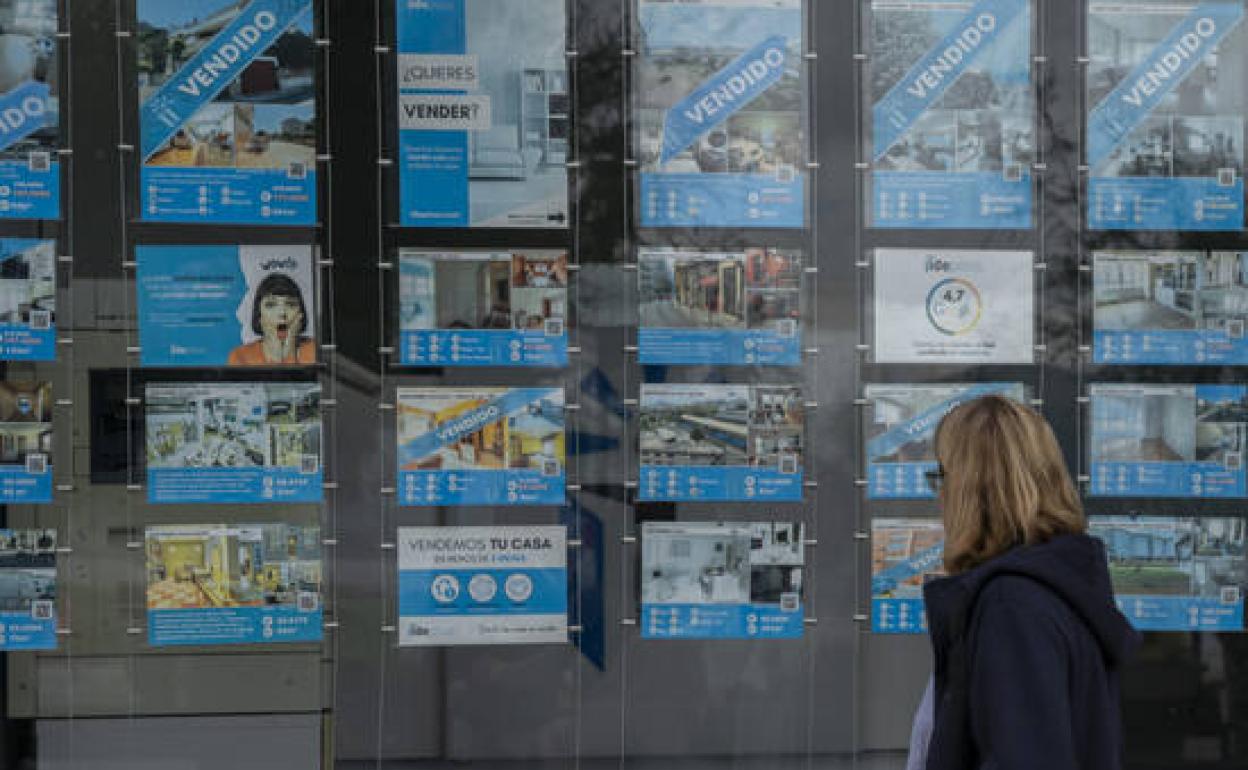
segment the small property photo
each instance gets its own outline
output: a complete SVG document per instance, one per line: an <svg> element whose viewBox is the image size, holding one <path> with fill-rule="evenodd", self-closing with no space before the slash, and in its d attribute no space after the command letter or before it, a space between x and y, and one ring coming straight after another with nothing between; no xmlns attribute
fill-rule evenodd
<svg viewBox="0 0 1248 770"><path fill-rule="evenodd" d="M50 240L0 239L0 324L23 325L35 330L50 328L55 322L56 275L55 242Z"/></svg>

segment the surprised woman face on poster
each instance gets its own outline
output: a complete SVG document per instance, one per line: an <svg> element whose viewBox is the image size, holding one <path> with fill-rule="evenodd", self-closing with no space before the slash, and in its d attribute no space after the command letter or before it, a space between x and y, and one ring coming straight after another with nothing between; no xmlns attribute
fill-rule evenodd
<svg viewBox="0 0 1248 770"><path fill-rule="evenodd" d="M303 311L301 298L277 294L269 294L259 299L259 312L262 343L266 359L273 362L294 360L298 343L300 339L299 334L303 328Z"/></svg>
<svg viewBox="0 0 1248 770"><path fill-rule="evenodd" d="M315 341L303 335L307 325L306 307L299 285L286 274L274 273L267 276L256 288L251 317L251 330L260 339L237 347L230 353L228 364L234 366L297 364L311 364L315 362Z"/></svg>

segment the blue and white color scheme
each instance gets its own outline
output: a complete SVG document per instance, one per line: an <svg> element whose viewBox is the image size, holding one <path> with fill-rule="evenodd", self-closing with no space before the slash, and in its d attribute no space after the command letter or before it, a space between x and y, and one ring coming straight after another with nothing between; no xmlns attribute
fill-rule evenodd
<svg viewBox="0 0 1248 770"><path fill-rule="evenodd" d="M1245 529L1248 524L1243 517L1147 517L1091 516L1089 533L1105 542L1117 606L1140 631L1244 631L1244 591L1248 583L1245 559Z"/></svg>
<svg viewBox="0 0 1248 770"><path fill-rule="evenodd" d="M567 364L568 331L567 326L568 266L566 252L554 250L519 250L508 252L434 252L405 250L400 253L400 361L403 365L450 367L500 366L505 367L561 367Z"/></svg>
<svg viewBox="0 0 1248 770"><path fill-rule="evenodd" d="M566 64L566 0L436 0L396 0L398 159L401 225L416 227L451 228L483 227L562 228L568 227L569 195L567 171L573 110Z"/></svg>
<svg viewBox="0 0 1248 770"><path fill-rule="evenodd" d="M1236 365L1248 363L1248 252L1106 251L1093 253L1094 334L1093 361L1104 364Z"/></svg>
<svg viewBox="0 0 1248 770"><path fill-rule="evenodd" d="M53 441L53 398L51 382L6 380L0 383L0 497L0 503L47 503L52 501L53 485L52 453Z"/></svg>
<svg viewBox="0 0 1248 770"><path fill-rule="evenodd" d="M0 18L4 32L0 37L0 219L60 219L59 108L58 0L0 0Z"/></svg>
<svg viewBox="0 0 1248 770"><path fill-rule="evenodd" d="M316 62L320 55L314 37L312 0L136 0L141 43L137 46L140 144L140 214L146 221L310 226L317 222Z"/></svg>
<svg viewBox="0 0 1248 770"><path fill-rule="evenodd" d="M51 240L0 238L0 360L25 361L51 361L56 359L56 243Z"/></svg>
<svg viewBox="0 0 1248 770"><path fill-rule="evenodd" d="M804 555L803 526L793 522L642 522L641 607L641 637L651 639L777 639L802 637L804 624L803 583Z"/></svg>
<svg viewBox="0 0 1248 770"><path fill-rule="evenodd" d="M640 323L638 334L639 359L642 364L735 365L796 366L801 362L802 258L797 251L752 247L738 251L689 250L664 247L642 247L638 256Z"/></svg>
<svg viewBox="0 0 1248 770"><path fill-rule="evenodd" d="M807 136L802 0L662 0L638 0L640 47L635 82L635 99L640 125L640 222L642 227L739 227L800 228L805 223Z"/></svg>
<svg viewBox="0 0 1248 770"><path fill-rule="evenodd" d="M1090 494L1098 496L1223 498L1248 496L1245 480L1244 453L1248 432L1248 386L1238 385L1093 384L1089 387L1091 422L1090 438Z"/></svg>
<svg viewBox="0 0 1248 770"><path fill-rule="evenodd" d="M400 505L563 505L566 481L564 395L560 388L438 387L397 389L398 430L398 495Z"/></svg>
<svg viewBox="0 0 1248 770"><path fill-rule="evenodd" d="M55 530L33 529L0 529L0 608L0 651L37 650L52 650L57 648L57 569L56 556L57 534Z"/></svg>
<svg viewBox="0 0 1248 770"><path fill-rule="evenodd" d="M922 588L927 579L943 575L943 553L944 535L941 520L937 517L923 518L882 518L872 520L872 598L871 627L874 634L926 634L927 627Z"/></svg>
<svg viewBox="0 0 1248 770"><path fill-rule="evenodd" d="M1031 0L979 0L959 2L872 0L870 5L868 66L867 70L872 154L870 225L883 228L970 229L1025 229L1032 225L1035 96L1031 75Z"/></svg>
<svg viewBox="0 0 1248 770"><path fill-rule="evenodd" d="M733 501L770 502L802 500L804 441L804 403L800 387L776 385L674 384L642 384L640 396L640 499L650 501Z"/></svg>
<svg viewBox="0 0 1248 770"><path fill-rule="evenodd" d="M438 646L504 644L567 643L569 611L567 531L563 526L493 526L489 527L402 527L398 528L398 621L400 646Z"/></svg>
<svg viewBox="0 0 1248 770"><path fill-rule="evenodd" d="M319 527L283 523L262 524L153 526L146 529L146 550L148 643L152 646L252 644L320 642L323 632L321 592L322 563Z"/></svg>
<svg viewBox="0 0 1248 770"><path fill-rule="evenodd" d="M1034 261L1033 252L935 249L878 249L874 251L873 316L875 361L879 363L935 364L956 363L981 364L1033 363L1034 357Z"/></svg>
<svg viewBox="0 0 1248 770"><path fill-rule="evenodd" d="M138 310L142 365L147 366L276 366L309 365L316 362L315 295L313 283L313 255L311 246L253 246L229 245L136 245Z"/></svg>
<svg viewBox="0 0 1248 770"><path fill-rule="evenodd" d="M148 500L152 503L275 503L320 502L322 493L320 386L312 382L211 382L146 385L145 418Z"/></svg>
<svg viewBox="0 0 1248 770"><path fill-rule="evenodd" d="M934 452L934 433L942 417L959 404L990 394L1002 395L1021 402L1025 396L1023 383L989 382L957 384L872 384L865 387L864 396L870 403L870 415L866 433L866 449L869 499L910 499L933 498L934 494L927 484L925 473L938 467Z"/></svg>
<svg viewBox="0 0 1248 770"><path fill-rule="evenodd" d="M1088 223L1093 229L1238 231L1244 228L1244 116L1248 94L1243 90L1244 8L1242 0L1205 0L1183 3L1149 0L1127 3L1092 0L1088 7L1088 37L1086 162L1091 171L1088 183Z"/></svg>

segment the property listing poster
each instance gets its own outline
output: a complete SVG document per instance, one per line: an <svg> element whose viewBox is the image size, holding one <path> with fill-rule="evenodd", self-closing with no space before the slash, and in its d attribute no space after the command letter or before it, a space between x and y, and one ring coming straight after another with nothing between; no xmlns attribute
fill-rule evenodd
<svg viewBox="0 0 1248 770"><path fill-rule="evenodd" d="M1248 336L1244 333L1248 314L1248 252L1222 251L1106 251L1093 253L1094 333L1093 360L1100 364L1127 364L1235 365L1248 363Z"/></svg>
<svg viewBox="0 0 1248 770"><path fill-rule="evenodd" d="M981 0L945 1L871 0L867 36L869 47L867 71L871 146L870 225L883 228L946 228L1019 229L1031 227L1035 97L1031 79L1031 0Z"/></svg>
<svg viewBox="0 0 1248 770"><path fill-rule="evenodd" d="M310 226L317 221L316 45L314 37L313 0L136 0L137 22L136 43L141 159L140 188L141 217L146 221Z"/></svg>
<svg viewBox="0 0 1248 770"><path fill-rule="evenodd" d="M0 360L27 361L53 361L56 356L56 246L55 241L13 238L0 238ZM4 119L0 107L0 123ZM1 48L4 35L0 35Z"/></svg>
<svg viewBox="0 0 1248 770"><path fill-rule="evenodd" d="M917 634L928 632L922 588L928 579L944 575L943 560L944 531L940 518L881 518L872 520L872 565L871 582L872 602L871 625L873 633L888 634Z"/></svg>
<svg viewBox="0 0 1248 770"><path fill-rule="evenodd" d="M59 105L58 0L0 0L0 103L0 219L56 219L60 218Z"/></svg>
<svg viewBox="0 0 1248 770"><path fill-rule="evenodd" d="M1090 494L1102 496L1175 497L1211 498L1248 496L1243 458L1248 426L1248 387L1241 385L1192 385L1096 384L1089 387L1091 419L1090 442Z"/></svg>
<svg viewBox="0 0 1248 770"><path fill-rule="evenodd" d="M874 359L881 363L1031 363L1034 359L1034 273L1032 252L1020 251L906 249L877 249L874 254Z"/></svg>
<svg viewBox="0 0 1248 770"><path fill-rule="evenodd" d="M399 646L439 646L499 644L565 643L568 639L568 612L569 608L567 530L560 526L524 527L399 527L398 532L398 606Z"/></svg>
<svg viewBox="0 0 1248 770"><path fill-rule="evenodd" d="M0 386L0 503L46 503L52 501L53 400L51 383L46 381L1 381Z"/></svg>
<svg viewBox="0 0 1248 770"><path fill-rule="evenodd" d="M562 388L438 387L430 388L397 388L398 492L400 505L558 505L564 503L566 478L564 395Z"/></svg>
<svg viewBox="0 0 1248 770"><path fill-rule="evenodd" d="M568 222L569 198L567 170L572 112L566 57L566 0L440 0L396 0L398 159L401 225L414 227L565 228Z"/></svg>
<svg viewBox="0 0 1248 770"><path fill-rule="evenodd" d="M1245 529L1248 521L1241 517L1216 517L1206 518L1090 516L1088 532L1105 543L1117 606L1139 631L1244 631L1244 590L1248 583L1245 559Z"/></svg>
<svg viewBox="0 0 1248 770"><path fill-rule="evenodd" d="M322 637L322 563L319 527L276 522L258 524L153 526L146 529L145 548L146 552L148 641L151 646L318 642Z"/></svg>
<svg viewBox="0 0 1248 770"><path fill-rule="evenodd" d="M35 650L51 650L57 648L57 569L56 558L57 532L50 529L0 529L0 651Z"/></svg>
<svg viewBox="0 0 1248 770"><path fill-rule="evenodd" d="M1022 402L1025 396L1023 383L988 382L949 384L868 384L863 392L870 406L866 435L866 449L868 480L867 493L870 499L910 499L931 498L935 496L927 483L925 473L936 469L935 431L944 415L958 405L986 395L1000 395Z"/></svg>
<svg viewBox="0 0 1248 770"><path fill-rule="evenodd" d="M634 97L639 125L640 223L643 227L746 227L801 228L805 222L806 82L803 55L803 0L637 0L639 52L634 81Z"/></svg>
<svg viewBox="0 0 1248 770"><path fill-rule="evenodd" d="M311 246L253 246L233 245L148 245L135 247L141 359L143 366L241 367L246 366L308 366L317 362L315 295L313 283L313 254Z"/></svg>
<svg viewBox="0 0 1248 770"><path fill-rule="evenodd" d="M640 499L650 501L796 501L803 497L804 403L800 387L781 385L674 384L642 384L640 394Z"/></svg>
<svg viewBox="0 0 1248 770"><path fill-rule="evenodd" d="M1244 4L1242 0L1134 0L1090 0L1087 12L1087 99L1086 162L1089 169L1087 222L1092 229L1238 231L1244 227L1243 142L1246 89Z"/></svg>
<svg viewBox="0 0 1248 770"><path fill-rule="evenodd" d="M773 639L802 637L804 626L803 583L804 555L803 526L796 522L666 522L646 521L642 523L641 608L641 632L644 639Z"/></svg>
<svg viewBox="0 0 1248 770"><path fill-rule="evenodd" d="M561 367L567 364L568 252L555 250L437 252L406 250L400 252L400 364L418 366L448 366Z"/></svg>
<svg viewBox="0 0 1248 770"><path fill-rule="evenodd" d="M644 364L770 365L798 366L801 359L801 295L802 260L800 252L768 248L751 248L735 251L694 250L663 247L643 247L637 256L641 323L638 333L639 361Z"/></svg>
<svg viewBox="0 0 1248 770"><path fill-rule="evenodd" d="M146 385L145 426L148 496L149 503L275 503L320 502L322 492L320 386L314 383L292 382L210 382Z"/></svg>

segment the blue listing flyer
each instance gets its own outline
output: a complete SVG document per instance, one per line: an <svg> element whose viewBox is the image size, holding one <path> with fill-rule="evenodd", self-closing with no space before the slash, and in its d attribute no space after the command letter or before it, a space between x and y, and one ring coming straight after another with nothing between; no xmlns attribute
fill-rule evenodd
<svg viewBox="0 0 1248 770"><path fill-rule="evenodd" d="M806 211L806 78L803 51L803 0L638 0L640 47L633 93L639 122L640 222L642 227L740 227L803 228Z"/></svg>
<svg viewBox="0 0 1248 770"><path fill-rule="evenodd" d="M872 563L871 584L872 596L871 629L874 634L920 634L928 632L922 590L927 579L944 575L943 560L944 531L940 518L882 518L872 520Z"/></svg>
<svg viewBox="0 0 1248 770"><path fill-rule="evenodd" d="M803 499L804 403L800 387L784 385L666 384L642 384L640 399L640 499L648 501L744 501L773 502Z"/></svg>
<svg viewBox="0 0 1248 770"><path fill-rule="evenodd" d="M56 356L56 243L51 240L0 238L0 360L23 361L53 361Z"/></svg>
<svg viewBox="0 0 1248 770"><path fill-rule="evenodd" d="M398 621L400 646L453 646L460 645L566 643L568 639L569 586L567 531L563 526L497 526L449 527L399 527L398 532Z"/></svg>
<svg viewBox="0 0 1248 770"><path fill-rule="evenodd" d="M639 361L644 364L766 365L797 366L801 360L801 297L802 260L798 252L766 248L752 248L728 252L653 247L641 249L638 256L640 327L638 333Z"/></svg>
<svg viewBox="0 0 1248 770"><path fill-rule="evenodd" d="M800 639L804 628L803 590L805 545L802 524L793 522L642 522L641 632L644 639Z"/></svg>
<svg viewBox="0 0 1248 770"><path fill-rule="evenodd" d="M145 549L146 554L148 643L152 646L254 644L318 642L322 639L322 560L319 527L283 523L153 526L146 528Z"/></svg>
<svg viewBox="0 0 1248 770"><path fill-rule="evenodd" d="M464 367L487 366L516 367L561 367L567 364L568 336L566 318L568 298L568 268L566 251L539 250L503 252L432 252L404 250L400 255L400 364L415 366Z"/></svg>
<svg viewBox="0 0 1248 770"><path fill-rule="evenodd" d="M317 221L317 148L315 71L319 55L314 38L312 0L137 0L137 62L141 168L139 181L141 218L155 222L311 226Z"/></svg>
<svg viewBox="0 0 1248 770"><path fill-rule="evenodd" d="M1131 2L1092 0L1088 7L1088 35L1086 161L1088 168L1087 215L1090 228L1110 230L1238 231L1244 228L1243 141L1246 94L1243 88L1244 10L1243 0L1204 0L1176 3L1169 0L1138 0Z"/></svg>
<svg viewBox="0 0 1248 770"><path fill-rule="evenodd" d="M879 228L1025 229L1031 227L1033 196L1032 166L1035 150L1035 95L1031 75L1031 0L921 1L871 0L867 34L870 47L867 72L869 134L872 138L869 222Z"/></svg>
<svg viewBox="0 0 1248 770"><path fill-rule="evenodd" d="M0 385L0 503L47 503L52 501L53 396L51 382L3 381Z"/></svg>
<svg viewBox="0 0 1248 770"><path fill-rule="evenodd" d="M988 382L952 384L869 384L863 392L871 407L866 434L866 450L868 479L867 496L874 499L921 499L935 497L924 475L937 467L934 446L936 428L945 414L960 404L985 395L1000 395L1022 402L1025 396L1023 383Z"/></svg>
<svg viewBox="0 0 1248 770"><path fill-rule="evenodd" d="M1248 310L1248 252L1108 251L1093 253L1094 331L1093 360L1101 364L1235 365L1248 363L1248 337L1245 333Z"/></svg>
<svg viewBox="0 0 1248 770"><path fill-rule="evenodd" d="M276 503L319 502L322 498L320 386L313 383L291 382L242 383L236 382L153 384L146 385L145 420L148 503Z"/></svg>
<svg viewBox="0 0 1248 770"><path fill-rule="evenodd" d="M1089 533L1105 543L1117 606L1139 631L1244 631L1244 590L1248 581L1245 560L1245 520L1241 517L1149 517L1091 516Z"/></svg>
<svg viewBox="0 0 1248 770"><path fill-rule="evenodd" d="M58 46L58 0L0 0L0 17L3 21L3 36L0 40L0 219L59 219L60 215L60 65Z"/></svg>
<svg viewBox="0 0 1248 770"><path fill-rule="evenodd" d="M1243 458L1248 429L1248 387L1237 385L1184 385L1096 384L1089 387L1091 419L1090 442L1090 494L1098 496L1215 498L1248 496Z"/></svg>
<svg viewBox="0 0 1248 770"><path fill-rule="evenodd" d="M453 228L567 228L569 208L568 168L573 115L567 66L567 12L565 0L439 0L397 0L396 7L398 158L400 224L412 227Z"/></svg>
<svg viewBox="0 0 1248 770"><path fill-rule="evenodd" d="M397 389L398 430L398 492L400 505L563 505L566 480L564 394L560 388L438 387Z"/></svg>
<svg viewBox="0 0 1248 770"><path fill-rule="evenodd" d="M317 361L315 294L313 285L312 252L311 246L162 245L136 247L137 283L141 361L144 366L195 366L199 367L252 366L310 366Z"/></svg>
<svg viewBox="0 0 1248 770"><path fill-rule="evenodd" d="M52 650L57 648L57 566L56 560L57 532L50 529L0 529L0 651L37 650Z"/></svg>

